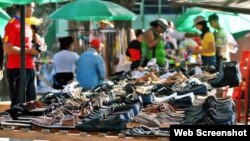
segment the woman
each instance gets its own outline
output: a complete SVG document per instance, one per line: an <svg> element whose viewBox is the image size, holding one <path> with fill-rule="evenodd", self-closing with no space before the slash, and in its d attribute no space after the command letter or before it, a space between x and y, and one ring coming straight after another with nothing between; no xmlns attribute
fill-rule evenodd
<svg viewBox="0 0 250 141"><path fill-rule="evenodd" d="M74 41L72 37L68 36L67 37L59 38L60 48L61 51L55 54L53 58L53 63L55 70L56 73L54 77L53 88L58 89L62 89L64 85L66 85L69 81L74 79L75 73L76 63L79 58L79 56L77 53L73 52L74 50L74 44L73 46Z"/></svg>
<svg viewBox="0 0 250 141"><path fill-rule="evenodd" d="M213 33L211 33L208 26L207 27L207 22L206 22L204 17L200 16L199 16L194 19L194 24L196 28L202 32L201 37L201 49L200 49L194 52L199 53L197 52L201 53L202 58L202 62L204 66L216 66L216 56L215 39Z"/></svg>
<svg viewBox="0 0 250 141"><path fill-rule="evenodd" d="M167 28L168 25L166 20L162 19L158 19L153 21L150 24L151 28L144 32L143 36L142 47L142 55L143 57L142 66L145 66L150 59L155 58L156 58L158 66L165 66L166 60L165 44L163 39L162 36L162 35Z"/></svg>

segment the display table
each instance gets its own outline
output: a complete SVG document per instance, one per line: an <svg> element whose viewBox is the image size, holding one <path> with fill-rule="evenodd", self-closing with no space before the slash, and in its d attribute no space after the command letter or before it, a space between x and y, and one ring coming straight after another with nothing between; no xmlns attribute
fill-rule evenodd
<svg viewBox="0 0 250 141"><path fill-rule="evenodd" d="M10 103L12 102L8 101L1 101L0 104L0 112L4 112L5 110L10 109Z"/></svg>
<svg viewBox="0 0 250 141"><path fill-rule="evenodd" d="M68 140L77 141L112 141L148 141L146 140L155 141L166 141L169 139L165 138L156 138L136 137L137 138L130 137L126 137L123 135L113 136L115 135L109 135L105 133L100 133L95 135L81 132L79 133L68 133L68 131L66 130L61 130L57 132L53 133L50 133L50 131L46 129L44 129L40 131L29 131L28 129L14 130L13 130L6 128L2 130L0 130L0 137L11 138L20 139L39 140L61 141L70 141Z"/></svg>

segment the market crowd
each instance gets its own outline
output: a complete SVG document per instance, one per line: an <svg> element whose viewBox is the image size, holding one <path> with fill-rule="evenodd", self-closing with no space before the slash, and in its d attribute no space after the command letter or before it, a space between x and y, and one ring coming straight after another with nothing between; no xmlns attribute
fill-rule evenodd
<svg viewBox="0 0 250 141"><path fill-rule="evenodd" d="M188 65L193 64L215 71L219 69L222 61L230 61L229 53L230 49L230 42L227 34L219 23L219 17L215 14L211 14L207 20L201 16L195 17L193 24L201 33L186 33L176 31L173 22L162 19L157 19L150 22L150 28L146 30L142 29L138 29L134 30L135 38L130 41L127 48L126 54L131 62L131 71L143 71L153 59L156 65L160 68L167 70L179 68L184 68ZM84 90L90 90L104 82L107 77L106 72L105 62L100 53L103 48L102 40L94 36L89 43L89 49L80 55L74 52L74 39L70 36L59 38L58 40L60 44L60 51L55 54L52 61L55 72L53 79L53 88L58 89L62 89L69 82L76 79ZM5 34L3 38L3 43L1 43L1 60L3 60L3 51L7 56L7 60L6 67L10 93L10 98L13 106L19 103L20 96L19 92L20 78L20 30L20 7L16 6L16 16L13 17L5 27ZM26 61L26 101L36 100L35 79L35 56L46 50L46 46L43 40L37 33L35 26L33 25L25 24L25 31L26 35L25 39ZM26 6L26 18L32 17L35 7L34 3ZM108 28L109 22L107 21L100 21L100 28ZM214 30L214 32L209 28L208 23ZM1 64L1 71L3 68Z"/></svg>

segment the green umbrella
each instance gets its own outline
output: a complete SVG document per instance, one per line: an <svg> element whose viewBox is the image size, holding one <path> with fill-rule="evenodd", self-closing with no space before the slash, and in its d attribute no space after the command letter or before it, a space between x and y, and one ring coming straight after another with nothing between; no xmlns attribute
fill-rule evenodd
<svg viewBox="0 0 250 141"><path fill-rule="evenodd" d="M1 7L1 5L6 6L4 5L9 6L5 4L20 4L18 5L28 4L32 2L34 2L40 4L48 3L55 2L53 3L59 2L63 2L68 1L70 0L1 0L0 5Z"/></svg>
<svg viewBox="0 0 250 141"><path fill-rule="evenodd" d="M10 18L10 17L5 11L0 8L0 35L2 35L4 28Z"/></svg>
<svg viewBox="0 0 250 141"><path fill-rule="evenodd" d="M0 6L1 8L5 8L11 6L13 4L5 3L0 2Z"/></svg>
<svg viewBox="0 0 250 141"><path fill-rule="evenodd" d="M1 7L0 10L0 18L5 20L9 20L10 18L10 17Z"/></svg>
<svg viewBox="0 0 250 141"><path fill-rule="evenodd" d="M134 13L119 5L111 2L98 0L78 0L64 5L60 8L51 14L49 17L53 19L63 19L67 20L86 21L90 21L109 20L133 20L137 17Z"/></svg>
<svg viewBox="0 0 250 141"><path fill-rule="evenodd" d="M191 9L187 9L187 10L184 14L179 17L176 23L177 30L180 31L189 32L197 30L193 26L193 21L195 17L200 15L203 16L208 20L209 15L216 13L219 17L221 26L227 31L231 33L236 33L241 31L250 30L250 15L239 14L235 14L231 13L217 11L204 9L198 8L189 8Z"/></svg>
<svg viewBox="0 0 250 141"><path fill-rule="evenodd" d="M73 1L71 0L34 0L35 2L39 4L52 3L64 2L69 1Z"/></svg>
<svg viewBox="0 0 250 141"><path fill-rule="evenodd" d="M3 33L5 32L3 32L6 24L8 23L8 20L2 19L0 17L0 36L3 37Z"/></svg>
<svg viewBox="0 0 250 141"><path fill-rule="evenodd" d="M236 33L233 34L233 37L237 40L241 38L243 38L247 35L246 34L250 33L250 30L246 30L248 31L243 31Z"/></svg>

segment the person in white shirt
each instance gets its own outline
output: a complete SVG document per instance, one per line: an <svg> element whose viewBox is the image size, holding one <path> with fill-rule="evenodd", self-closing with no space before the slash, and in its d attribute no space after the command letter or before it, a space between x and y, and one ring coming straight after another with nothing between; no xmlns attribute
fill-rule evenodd
<svg viewBox="0 0 250 141"><path fill-rule="evenodd" d="M59 38L60 46L60 51L54 55L53 59L53 63L54 69L56 74L54 75L53 88L58 89L62 89L64 85L68 84L67 83L75 78L76 64L77 60L79 59L79 55L77 53L73 52L74 50L74 41L72 37L68 36L67 37Z"/></svg>

